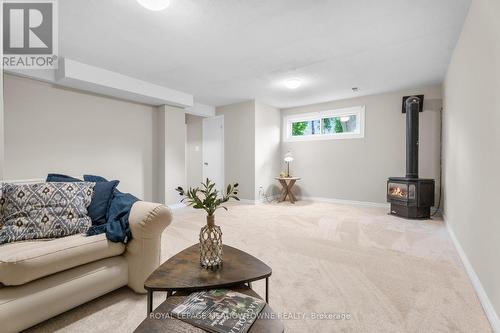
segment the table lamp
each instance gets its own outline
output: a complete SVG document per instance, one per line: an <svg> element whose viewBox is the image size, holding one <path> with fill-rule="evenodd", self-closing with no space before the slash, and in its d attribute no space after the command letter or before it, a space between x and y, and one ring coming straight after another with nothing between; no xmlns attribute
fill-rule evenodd
<svg viewBox="0 0 500 333"><path fill-rule="evenodd" d="M284 160L287 164L287 177L290 177L290 167L289 169L290 161L291 163L294 159L292 154L289 150L289 152L285 154Z"/></svg>

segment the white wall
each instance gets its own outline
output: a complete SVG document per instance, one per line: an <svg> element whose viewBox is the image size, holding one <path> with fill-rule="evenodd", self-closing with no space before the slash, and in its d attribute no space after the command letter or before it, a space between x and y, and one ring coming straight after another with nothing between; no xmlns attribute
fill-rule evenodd
<svg viewBox="0 0 500 333"><path fill-rule="evenodd" d="M255 101L250 101L215 108L217 115L224 115L225 167L225 183L228 184L238 182L240 191L239 198L249 200L255 200Z"/></svg>
<svg viewBox="0 0 500 333"><path fill-rule="evenodd" d="M440 132L440 118L442 99L440 86L430 86L422 88L311 105L282 110L282 118L292 114L329 110L362 105L366 106L365 137L361 139L354 139L290 142L282 142L282 155L288 151L293 152L294 160L291 165L291 174L302 178L297 184L298 195L303 196L380 203L386 203L386 181L389 176L405 176L405 115L401 111L403 95L425 94L424 111L420 116L420 140L419 177L436 179L436 192L438 192Z"/></svg>
<svg viewBox="0 0 500 333"><path fill-rule="evenodd" d="M257 101L255 104L255 191L255 199L260 200L264 199L261 195L272 196L278 194L279 190L278 184L274 177L278 177L282 168L281 162L282 160L280 147L281 141L280 131L281 125L281 119L280 110ZM260 193L259 188L262 186L264 193Z"/></svg>
<svg viewBox="0 0 500 333"><path fill-rule="evenodd" d="M4 134L4 92L3 85L4 77L3 66L3 62L0 62L0 181L4 179L4 139L5 141ZM0 33L0 54L3 55L3 33ZM0 6L0 17L4 18L3 17L3 6Z"/></svg>
<svg viewBox="0 0 500 333"><path fill-rule="evenodd" d="M186 173L187 187L198 187L203 180L203 117L187 114L186 117Z"/></svg>
<svg viewBox="0 0 500 333"><path fill-rule="evenodd" d="M157 170L157 161L155 151L157 134L158 110L152 107L71 90L61 89L48 84L28 79L5 75L5 179L45 178L48 172L58 172L73 175L80 175L85 173L101 175L107 178L120 180L119 190L132 193L145 200L153 200L157 191L155 177Z"/></svg>
<svg viewBox="0 0 500 333"><path fill-rule="evenodd" d="M156 147L154 147L153 151L156 152L157 170L154 174L158 177L153 180L157 183L156 190L156 202L165 203L166 197L165 189L166 187L166 177L165 172L166 162L166 158L165 158L167 142L166 141L166 114L164 109L164 105L157 108L158 112L158 120L156 126L155 125L157 135L156 142Z"/></svg>
<svg viewBox="0 0 500 333"><path fill-rule="evenodd" d="M446 197L445 204L446 221L454 233L496 312L487 311L491 322L496 316L496 328L500 333L500 323L497 318L500 311L500 228L498 209L500 198L500 129L500 2L496 0L473 0L461 35L454 51L444 84L444 185ZM483 305L486 298L482 297Z"/></svg>
<svg viewBox="0 0 500 333"><path fill-rule="evenodd" d="M185 187L186 183L186 160L185 149L186 135L185 114L184 109L166 105L159 108L165 119L164 126L165 129L164 134L164 157L164 182L165 186L164 190L165 196L165 203L169 205L175 205L180 203L180 196L175 190L178 186Z"/></svg>
<svg viewBox="0 0 500 333"><path fill-rule="evenodd" d="M3 74L2 65L0 65L0 180L4 180L4 165L5 167L4 158L4 103L4 99L3 97L4 95L3 90L4 92L3 85L4 76ZM2 11L0 8L0 13L1 15ZM0 38L0 43L2 40L0 36ZM2 48L1 44L0 46L0 50Z"/></svg>

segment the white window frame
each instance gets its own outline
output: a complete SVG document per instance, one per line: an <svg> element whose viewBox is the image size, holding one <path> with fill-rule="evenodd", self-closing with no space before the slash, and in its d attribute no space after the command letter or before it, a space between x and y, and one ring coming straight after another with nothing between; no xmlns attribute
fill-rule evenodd
<svg viewBox="0 0 500 333"><path fill-rule="evenodd" d="M289 115L284 118L284 123L283 140L286 142L307 141L324 140L349 139L357 139L364 138L365 128L365 105L346 108L323 111ZM336 117L347 116L350 115L355 115L358 120L358 126L355 132L347 133L343 133L321 134L323 123L322 119ZM292 136L292 123L296 122L316 120L320 119L320 134L297 136Z"/></svg>

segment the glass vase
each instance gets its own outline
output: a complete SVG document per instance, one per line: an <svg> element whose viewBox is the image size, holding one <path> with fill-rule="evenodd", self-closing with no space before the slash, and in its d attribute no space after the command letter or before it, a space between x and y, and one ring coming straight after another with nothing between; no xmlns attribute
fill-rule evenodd
<svg viewBox="0 0 500 333"><path fill-rule="evenodd" d="M215 215L207 216L207 224L201 228L199 237L200 253L200 262L201 266L207 269L216 269L221 267L223 261L222 258L222 232L220 226L215 225Z"/></svg>

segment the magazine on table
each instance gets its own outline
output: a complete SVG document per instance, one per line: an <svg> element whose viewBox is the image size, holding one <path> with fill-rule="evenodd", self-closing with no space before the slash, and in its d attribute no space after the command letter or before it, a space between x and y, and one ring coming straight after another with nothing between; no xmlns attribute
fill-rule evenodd
<svg viewBox="0 0 500 333"><path fill-rule="evenodd" d="M266 305L264 300L229 290L210 290L191 294L187 299L172 310L171 314L177 318L192 325L214 333L246 333L257 318L259 314Z"/></svg>

